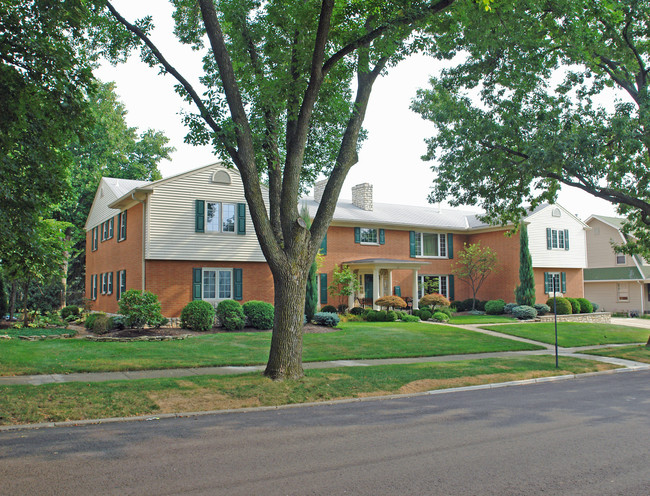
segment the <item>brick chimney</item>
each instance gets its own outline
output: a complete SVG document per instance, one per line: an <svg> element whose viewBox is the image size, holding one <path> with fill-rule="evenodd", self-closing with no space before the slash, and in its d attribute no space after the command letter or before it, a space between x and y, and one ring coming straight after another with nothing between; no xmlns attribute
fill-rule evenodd
<svg viewBox="0 0 650 496"><path fill-rule="evenodd" d="M373 211L373 186L368 183L363 183L352 187L352 203L359 208L368 211Z"/></svg>
<svg viewBox="0 0 650 496"><path fill-rule="evenodd" d="M326 185L328 180L326 179L314 183L314 198L317 203L320 203Z"/></svg>

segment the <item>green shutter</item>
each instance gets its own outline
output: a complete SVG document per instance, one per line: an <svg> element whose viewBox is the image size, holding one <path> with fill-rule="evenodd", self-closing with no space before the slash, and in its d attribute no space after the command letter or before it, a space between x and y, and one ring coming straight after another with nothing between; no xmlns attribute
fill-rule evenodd
<svg viewBox="0 0 650 496"><path fill-rule="evenodd" d="M401 297L401 287L399 286L394 286L394 295L397 296Z"/></svg>
<svg viewBox="0 0 650 496"><path fill-rule="evenodd" d="M566 272L561 272L561 291L564 295L566 292Z"/></svg>
<svg viewBox="0 0 650 496"><path fill-rule="evenodd" d="M552 248L552 239L551 228L547 228L546 230L547 248L549 250L553 249Z"/></svg>
<svg viewBox="0 0 650 496"><path fill-rule="evenodd" d="M198 300L202 299L202 268L193 268L192 291L192 300Z"/></svg>
<svg viewBox="0 0 650 496"><path fill-rule="evenodd" d="M326 233L321 243L320 250L320 254L323 255L327 255L327 233Z"/></svg>
<svg viewBox="0 0 650 496"><path fill-rule="evenodd" d="M246 203L237 203L237 234L242 235L246 235Z"/></svg>
<svg viewBox="0 0 650 496"><path fill-rule="evenodd" d="M360 243L360 227L355 227L354 230L354 242L356 243Z"/></svg>
<svg viewBox="0 0 650 496"><path fill-rule="evenodd" d="M415 258L416 256L416 246L415 237L416 233L414 231L410 231L409 234L410 253L410 257Z"/></svg>
<svg viewBox="0 0 650 496"><path fill-rule="evenodd" d="M327 274L325 273L321 273L320 276L320 303L323 304L327 304Z"/></svg>
<svg viewBox="0 0 650 496"><path fill-rule="evenodd" d="M385 244L385 230L383 229L379 229L379 244L381 244L381 245Z"/></svg>
<svg viewBox="0 0 650 496"><path fill-rule="evenodd" d="M117 230L118 236L118 243L121 239L122 237L122 221L121 223L122 218L121 213L117 215L118 223Z"/></svg>
<svg viewBox="0 0 650 496"><path fill-rule="evenodd" d="M243 300L243 270L240 268L233 268L234 290L234 295L233 299L239 301Z"/></svg>
<svg viewBox="0 0 650 496"><path fill-rule="evenodd" d="M195 205L195 232L201 232L201 233L205 232L205 202L202 200L196 200Z"/></svg>
<svg viewBox="0 0 650 496"><path fill-rule="evenodd" d="M565 250L569 250L569 233L568 229L565 229L564 232Z"/></svg>
<svg viewBox="0 0 650 496"><path fill-rule="evenodd" d="M551 292L552 282L550 278L550 276L548 272L544 272L544 293L546 294L550 294Z"/></svg>
<svg viewBox="0 0 650 496"><path fill-rule="evenodd" d="M447 237L447 249L448 259L453 259L453 234L448 232Z"/></svg>
<svg viewBox="0 0 650 496"><path fill-rule="evenodd" d="M449 293L448 297L451 301L455 299L455 295L454 276L449 274L448 279L448 293Z"/></svg>

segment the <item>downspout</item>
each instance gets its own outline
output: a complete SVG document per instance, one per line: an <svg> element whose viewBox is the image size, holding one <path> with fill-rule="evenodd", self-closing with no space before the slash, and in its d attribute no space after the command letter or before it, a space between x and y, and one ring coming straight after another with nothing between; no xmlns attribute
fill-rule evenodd
<svg viewBox="0 0 650 496"><path fill-rule="evenodd" d="M141 286L143 292L146 288L145 283L146 283L145 270L145 247L146 225L146 200L138 200L135 196L135 192L131 193L131 198L135 201L141 203L143 208L142 215L142 246L141 269Z"/></svg>
<svg viewBox="0 0 650 496"><path fill-rule="evenodd" d="M644 281L637 281L639 285L640 289L641 306L640 315L642 317L645 313L645 304L644 285Z"/></svg>

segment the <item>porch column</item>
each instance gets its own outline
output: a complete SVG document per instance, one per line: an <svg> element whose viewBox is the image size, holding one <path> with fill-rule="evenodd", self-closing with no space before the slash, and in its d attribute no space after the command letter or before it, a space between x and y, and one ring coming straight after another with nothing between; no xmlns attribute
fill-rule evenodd
<svg viewBox="0 0 650 496"><path fill-rule="evenodd" d="M376 300L379 299L380 290L379 283L380 285L379 274L379 270L376 266L373 269L373 299L372 306L374 310L379 310L379 307L375 303Z"/></svg>
<svg viewBox="0 0 650 496"><path fill-rule="evenodd" d="M389 291L388 295L393 295L394 292L393 288L392 269L388 269L388 281Z"/></svg>
<svg viewBox="0 0 650 496"><path fill-rule="evenodd" d="M348 309L351 309L354 305L355 294L352 290L353 285L351 281L350 286L350 291L351 291L348 297Z"/></svg>
<svg viewBox="0 0 650 496"><path fill-rule="evenodd" d="M640 291L641 303L640 316L643 316L645 313L645 300L644 289L645 285L643 281L639 281Z"/></svg>
<svg viewBox="0 0 650 496"><path fill-rule="evenodd" d="M418 309L419 307L418 303L419 299L418 290L418 269L414 269L413 272L413 287L412 291L413 297L413 310Z"/></svg>

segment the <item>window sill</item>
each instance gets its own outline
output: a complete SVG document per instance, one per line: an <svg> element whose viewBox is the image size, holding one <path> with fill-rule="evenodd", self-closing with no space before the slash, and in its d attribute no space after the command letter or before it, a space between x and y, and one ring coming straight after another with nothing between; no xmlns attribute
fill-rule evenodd
<svg viewBox="0 0 650 496"><path fill-rule="evenodd" d="M416 255L415 258L428 259L446 260L450 259L446 256L432 256L420 255Z"/></svg>
<svg viewBox="0 0 650 496"><path fill-rule="evenodd" d="M367 246L380 246L380 244L375 242L360 242L359 244Z"/></svg>

